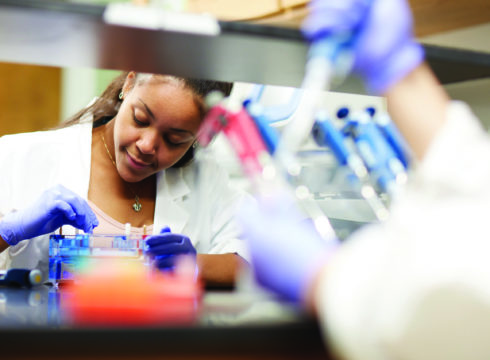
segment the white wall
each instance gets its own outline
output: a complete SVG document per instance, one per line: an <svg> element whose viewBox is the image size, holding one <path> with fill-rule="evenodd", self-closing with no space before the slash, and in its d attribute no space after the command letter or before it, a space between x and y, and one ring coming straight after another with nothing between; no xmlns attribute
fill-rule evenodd
<svg viewBox="0 0 490 360"><path fill-rule="evenodd" d="M461 100L467 102L478 117L487 130L490 130L490 78L483 79L458 83L450 85L446 85L445 88L453 99Z"/></svg>
<svg viewBox="0 0 490 360"><path fill-rule="evenodd" d="M63 121L77 112L88 104L96 94L96 69L86 68L63 68L62 75L62 83L61 120Z"/></svg>
<svg viewBox="0 0 490 360"><path fill-rule="evenodd" d="M122 72L122 71L87 68L63 68L62 77L62 83L61 120L65 120L89 104L93 99L101 94L112 80Z"/></svg>

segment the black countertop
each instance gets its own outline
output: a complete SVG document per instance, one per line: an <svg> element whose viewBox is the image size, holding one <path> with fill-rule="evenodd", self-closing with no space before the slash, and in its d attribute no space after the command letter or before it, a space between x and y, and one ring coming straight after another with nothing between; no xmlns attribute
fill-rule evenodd
<svg viewBox="0 0 490 360"><path fill-rule="evenodd" d="M153 357L163 355L167 357L217 358L221 357L256 358L266 357L322 359L328 358L327 349L322 339L321 332L316 321L291 304L284 303L268 295L262 294L242 293L231 290L212 290L205 293L202 299L194 322L185 324L164 324L148 327L140 326L113 327L109 325L103 327L77 326L64 319L59 306L60 292L52 287L44 285L32 289L0 288L0 336L3 346L2 355L29 358L64 358L75 356L82 358L87 357Z"/></svg>

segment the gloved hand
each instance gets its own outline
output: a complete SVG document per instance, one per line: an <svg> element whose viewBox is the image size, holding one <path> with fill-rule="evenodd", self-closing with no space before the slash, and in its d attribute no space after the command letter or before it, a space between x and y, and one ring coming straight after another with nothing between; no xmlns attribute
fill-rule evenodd
<svg viewBox="0 0 490 360"><path fill-rule="evenodd" d="M424 56L422 47L415 40L413 34L413 24L410 7L405 0L311 0L309 15L303 23L302 30L305 37L311 41L322 39L334 34L352 33L354 37L352 48L354 59L353 71L357 73L364 78L368 91L377 94L384 93L389 87L406 75L423 61Z"/></svg>
<svg viewBox="0 0 490 360"><path fill-rule="evenodd" d="M337 241L327 242L319 236L311 221L303 219L297 208L286 197L260 198L258 204L250 202L244 203L238 214L238 220L242 227L243 234L249 246L254 274L258 282L286 298L295 302L304 301L307 292L312 284L314 277L325 264L338 245Z"/></svg>
<svg viewBox="0 0 490 360"><path fill-rule="evenodd" d="M45 191L30 207L17 211L12 212L4 216L0 221L0 236L11 246L16 244L21 240L34 238L34 237L52 232L63 225L70 225L80 229L87 233L92 231L98 224L97 218L86 201L71 191L60 185L54 187Z"/></svg>
<svg viewBox="0 0 490 360"><path fill-rule="evenodd" d="M166 227L161 230L160 234L150 236L146 238L147 252L154 258L155 266L162 270L171 270L175 265L177 256L182 255L190 255L195 257L197 254L196 250L188 237L180 234L171 233L170 227Z"/></svg>

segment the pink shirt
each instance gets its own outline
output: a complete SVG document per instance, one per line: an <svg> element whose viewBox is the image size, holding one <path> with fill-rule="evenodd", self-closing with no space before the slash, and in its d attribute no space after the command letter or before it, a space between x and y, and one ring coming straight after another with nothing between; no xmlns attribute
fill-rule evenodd
<svg viewBox="0 0 490 360"><path fill-rule="evenodd" d="M93 230L94 234L119 234L124 235L126 232L126 225L115 220L108 215L99 208L92 202L88 200L90 206L97 217L99 221L99 225ZM130 235L135 235L142 236L145 235L151 235L153 231L153 224L142 227L131 227Z"/></svg>

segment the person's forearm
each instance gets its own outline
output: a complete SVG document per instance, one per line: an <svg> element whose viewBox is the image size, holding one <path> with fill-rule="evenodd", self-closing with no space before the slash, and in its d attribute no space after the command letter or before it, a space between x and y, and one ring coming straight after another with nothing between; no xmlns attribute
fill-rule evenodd
<svg viewBox="0 0 490 360"><path fill-rule="evenodd" d="M434 138L445 123L447 107L450 100L447 94L434 75L428 65L425 63L419 66L403 79L389 89L386 95L388 103L388 110L393 120L407 141L418 160L422 160Z"/></svg>
<svg viewBox="0 0 490 360"><path fill-rule="evenodd" d="M2 237L1 235L0 238L0 253L1 253L5 250L10 246ZM0 219L4 218L3 217L3 214L0 214Z"/></svg>
<svg viewBox="0 0 490 360"><path fill-rule="evenodd" d="M242 267L248 266L248 263L239 256L235 254L197 254L197 262L201 279L203 280L206 286L226 287L233 286L235 283L236 276Z"/></svg>
<svg viewBox="0 0 490 360"><path fill-rule="evenodd" d="M9 247L10 246L0 235L0 253L1 253Z"/></svg>

